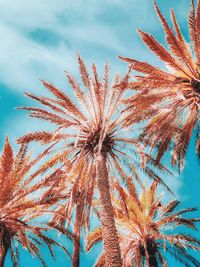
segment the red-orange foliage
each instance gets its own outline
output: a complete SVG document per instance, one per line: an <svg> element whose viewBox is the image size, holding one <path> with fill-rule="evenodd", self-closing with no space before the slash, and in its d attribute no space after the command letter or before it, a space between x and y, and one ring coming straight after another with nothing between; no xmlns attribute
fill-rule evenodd
<svg viewBox="0 0 200 267"><path fill-rule="evenodd" d="M53 238L48 237L48 233L50 229L58 229L52 222L51 227L46 220L41 220L43 215L48 215L50 220L50 218L54 212L53 208L58 201L66 196L59 193L57 185L58 179L60 180L62 174L60 169L56 168L47 174L44 173L49 169L55 165L51 159L42 164L40 163L50 151L50 147L33 159L31 157L27 152L27 145L22 145L15 156L7 137L0 159L0 223L0 266L3 266L3 264L7 251L10 250L14 266L18 266L19 249L17 244L18 242L34 256L38 257L43 265L46 266L44 261L40 253L40 246L46 243L53 257L54 255L52 248L53 245L59 245L68 254L67 250ZM60 231L72 238L68 232L64 228L60 228Z"/></svg>
<svg viewBox="0 0 200 267"><path fill-rule="evenodd" d="M92 65L92 75L90 75L84 62L78 54L79 69L82 81L84 86L80 86L77 80L71 74L66 73L67 78L73 92L76 101L72 101L72 94L69 96L63 91L48 82L42 81L43 85L54 97L37 96L29 93L24 94L42 104L42 107L21 107L17 109L29 110L30 117L38 118L52 123L56 125L57 129L50 132L44 131L28 133L17 140L17 142L27 144L34 141L40 142L42 144L48 144L52 142L56 142L61 145L58 149L58 157L61 159L67 158L71 160L66 163L67 173L74 177L74 184L76 184L76 190L75 194L80 191L86 186L86 191L91 190L90 185L94 186L93 180L96 176L96 164L99 154L104 154L106 158L106 163L110 172L116 172L124 180L126 176L121 161L126 161L127 168L138 178L138 173L141 169L150 177L163 183L157 174L156 176L154 166L163 171L168 170L160 164L156 164L153 158L146 154L143 147L135 137L136 134L133 128L126 126L130 123L126 113L120 112L127 107L122 103L125 99L124 90L127 87L129 78L129 72L121 79L117 73L112 83L110 83L109 71L109 67L106 63L102 81L100 81L95 65Z"/></svg>
<svg viewBox="0 0 200 267"><path fill-rule="evenodd" d="M185 266L200 266L200 262L191 255L187 250L200 250L200 241L189 234L185 233L187 228L196 229L196 222L200 222L200 218L188 218L185 214L197 210L194 208L178 209L180 202L175 199L164 204L160 196L157 195L157 182L153 182L148 188L143 185L141 194L138 193L130 177L128 181L126 189L118 184L114 185L116 190L113 199L113 203L115 214L115 220L119 236L123 262L123 267L128 267L135 266L140 267L144 266L149 267L168 266L166 254L168 253L177 260L177 262L181 263ZM86 250L90 250L95 244L101 241L102 237L101 227L99 227L90 232L87 238L87 243ZM101 267L105 266L104 251L96 261L95 267ZM179 226L183 226L182 230L177 233ZM176 228L176 232L171 231Z"/></svg>
<svg viewBox="0 0 200 267"><path fill-rule="evenodd" d="M175 32L170 28L155 2L155 8L160 19L166 36L166 41L169 47L169 51L158 42L152 35L139 30L139 33L143 41L151 51L157 55L166 65L169 70L165 71L146 62L141 62L133 59L120 57L131 65L133 70L142 73L134 78L137 80L129 84L129 88L133 90L139 91L139 93L129 98L126 102L129 106L130 115L128 118L128 125L137 121L148 120L148 123L145 128L141 139L153 148L158 147L157 160L158 162L171 145L173 147L172 158L172 164L179 164L180 169L183 165L184 159L192 134L196 129L196 152L200 158L200 132L199 128L200 94L200 1L199 1L195 12L194 1L192 1L192 6L188 20L190 32L191 46L186 42L181 32L173 10L171 10L171 14Z"/></svg>

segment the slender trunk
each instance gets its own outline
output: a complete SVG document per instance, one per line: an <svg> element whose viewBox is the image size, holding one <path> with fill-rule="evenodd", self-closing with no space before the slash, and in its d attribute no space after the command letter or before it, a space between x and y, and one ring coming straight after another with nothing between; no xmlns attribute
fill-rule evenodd
<svg viewBox="0 0 200 267"><path fill-rule="evenodd" d="M76 239L74 242L74 248L72 261L73 267L79 267L80 257L80 241L81 227L82 213L83 203L80 201L78 201L76 209L76 213L74 227L74 232Z"/></svg>
<svg viewBox="0 0 200 267"><path fill-rule="evenodd" d="M154 254L150 255L149 256L149 266L152 267L158 267L157 259L156 258Z"/></svg>
<svg viewBox="0 0 200 267"><path fill-rule="evenodd" d="M1 225L0 234L0 267L3 267L4 265L5 258L9 247L9 241L10 243L9 239L8 241L9 233L4 225Z"/></svg>
<svg viewBox="0 0 200 267"><path fill-rule="evenodd" d="M115 225L113 209L111 201L110 191L109 186L108 173L106 164L106 160L105 156L101 154L98 159L97 168L97 182L100 195L100 220L102 228L102 235L104 251L105 256L106 264L107 267L121 267L122 265L121 254L120 250L119 241Z"/></svg>
<svg viewBox="0 0 200 267"><path fill-rule="evenodd" d="M147 248L148 254L148 266L153 267L158 267L158 263L157 262L155 250L150 248Z"/></svg>
<svg viewBox="0 0 200 267"><path fill-rule="evenodd" d="M0 267L4 267L4 263L5 259L8 249L2 244L0 246Z"/></svg>

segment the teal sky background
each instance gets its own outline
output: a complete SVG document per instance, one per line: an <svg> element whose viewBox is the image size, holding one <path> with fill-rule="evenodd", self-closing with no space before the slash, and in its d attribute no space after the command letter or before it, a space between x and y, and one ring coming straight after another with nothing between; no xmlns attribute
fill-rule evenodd
<svg viewBox="0 0 200 267"><path fill-rule="evenodd" d="M152 0L84 0L42 0L29 1L25 0L0 0L0 110L0 144L2 148L5 136L9 136L12 143L28 130L44 129L41 121L30 120L24 111L16 111L15 107L29 104L33 101L28 100L23 96L23 92L27 91L42 95L45 91L38 80L45 79L63 89L67 90L68 86L64 74L64 69L71 72L78 77L76 58L77 51L82 55L88 66L95 62L101 74L105 62L110 61L112 73L117 72L125 73L127 65L117 59L118 55L131 57L162 66L160 62L144 45L140 40L136 31L138 28L151 33L164 44L164 35L158 19L153 8ZM176 181L172 179L170 183L171 187L182 202L182 207L200 207L200 167L194 152L194 144L192 141L187 154L185 168L181 175L176 177ZM173 7L185 37L189 42L187 20L190 4L190 0L156 0L164 15L169 20L169 9ZM44 254L48 265L53 267L70 266L69 261L60 250L56 248L57 259L53 263L47 250L43 249ZM81 266L88 267L92 266L102 247L97 245L89 254L81 256ZM41 267L40 263L25 252L21 252L20 259L20 266ZM182 266L170 259L169 266L173 267ZM71 248L70 242L63 239L63 244ZM7 257L6 267L12 266L9 257ZM200 212L196 212L195 216L200 217ZM200 236L197 232L196 236ZM194 254L199 258L198 254Z"/></svg>

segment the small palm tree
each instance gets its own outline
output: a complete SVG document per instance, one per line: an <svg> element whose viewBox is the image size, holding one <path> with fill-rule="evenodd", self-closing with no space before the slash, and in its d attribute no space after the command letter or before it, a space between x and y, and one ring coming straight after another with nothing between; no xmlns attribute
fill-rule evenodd
<svg viewBox="0 0 200 267"><path fill-rule="evenodd" d="M166 37L166 41L169 46L170 51L164 48L152 35L139 30L139 33L143 41L151 51L152 51L166 64L168 71L153 66L146 62L141 62L133 59L120 57L131 65L133 70L142 74L134 77L137 80L129 84L129 88L136 90L140 90L138 94L132 96L126 101L129 105L130 114L128 124L134 123L137 118L138 121L150 119L146 127L142 136L142 140L151 145L152 148L158 147L157 161L159 161L163 155L172 145L173 149L172 158L172 164L179 164L179 170L183 165L184 159L190 139L194 129L196 132L196 151L199 158L200 156L200 132L199 128L200 94L200 44L199 40L200 26L200 1L198 1L197 13L195 11L194 0L192 0L192 8L189 17L189 25L192 50L183 37L173 10L171 10L171 14L175 32L171 29L160 11L155 1L154 2L155 8L163 26Z"/></svg>
<svg viewBox="0 0 200 267"><path fill-rule="evenodd" d="M90 184L86 192L84 184L87 179L85 176L84 170L82 169L82 175L80 175L80 170L77 169L73 174L67 175L71 171L65 168L65 180L64 178L63 183L61 191L63 187L63 193L67 192L66 200L64 205L62 205L57 209L55 214L52 219L56 224L59 228L62 227L68 228L71 224L73 226L74 244L74 249L73 253L72 262L73 267L77 267L80 266L81 239L81 228L88 231L90 222L90 214L94 192L94 185ZM79 181L73 186L73 180L76 179L77 171L79 175ZM75 213L75 217L73 217L74 211ZM59 183L60 185L60 180ZM81 166L82 167L82 163Z"/></svg>
<svg viewBox="0 0 200 267"><path fill-rule="evenodd" d="M52 159L47 161L37 168L37 164L49 153L49 148L32 160L28 154L26 145L22 145L17 154L15 155L7 137L0 159L0 206L1 210L0 217L0 267L4 266L4 261L7 253L10 249L13 266L18 266L19 249L17 243L21 244L23 248L27 249L33 256L37 256L40 260L43 266L46 266L41 254L40 253L40 246L46 244L54 258L54 254L52 248L53 245L57 245L63 248L66 253L69 254L67 250L53 238L48 237L49 230L58 229L54 224L48 225L48 222L42 224L42 220L36 220L46 214L50 216L55 212L51 209L58 201L58 200L66 196L60 194L55 185L60 177L59 169L55 170L44 177L44 173L53 165ZM59 228L60 231L72 238L69 232L63 228ZM39 177L43 175L42 179ZM38 168L33 171L33 169Z"/></svg>
<svg viewBox="0 0 200 267"><path fill-rule="evenodd" d="M200 251L200 241L193 237L187 234L178 232L178 225L195 229L195 222L200 221L200 219L194 218L186 218L181 215L195 210L197 209L191 208L175 211L180 202L176 200L171 201L165 204L161 204L161 196L156 196L157 188L157 182L154 182L147 188L143 186L140 197L130 177L127 186L127 190L118 184L115 186L117 193L113 199L115 215L115 220L119 236L123 265L127 267L135 266L139 267L143 266L152 267L162 266L167 267L166 252L175 257L176 260L188 267L193 266L200 266L200 262L188 253L187 249L196 250ZM100 227L98 227L88 234L86 250L90 250L94 245L102 240L102 232ZM105 253L103 252L96 262L96 267L101 267L105 266ZM176 229L177 233L173 233Z"/></svg>
<svg viewBox="0 0 200 267"><path fill-rule="evenodd" d="M52 122L57 125L57 130L50 132L41 132L29 133L19 139L18 143L28 143L32 141L39 141L44 144L56 141L63 146L57 150L61 151L61 157L67 157L70 161L66 165L68 169L68 173L75 178L72 184L72 188L78 188L79 192L91 190L91 193L88 194L90 203L94 186L96 185L99 191L101 207L100 218L103 234L103 242L105 251L106 263L109 266L121 266L121 258L119 244L114 221L113 210L111 202L108 173L116 171L124 180L126 176L120 162L124 161L127 167L138 177L136 169L142 169L154 179L159 179L151 167L145 166L145 161L154 163L153 159L146 155L136 139L130 137L130 129L122 126L126 121L126 117L125 113L120 113L123 108L122 101L124 97L124 89L127 85L129 75L129 71L121 80L117 74L111 86L109 82L109 66L106 65L102 81L100 81L95 65L92 65L93 77L90 76L82 59L78 55L78 60L80 72L84 88L81 88L79 84L72 75L67 73L67 77L76 98L77 105L62 91L51 84L43 81L44 86L54 95L54 98L38 96L31 94L25 94L29 97L41 103L46 108L24 107L20 109L30 110L30 116ZM131 159L132 163L127 162ZM80 178L83 174L84 178ZM80 183L78 181L85 181Z"/></svg>

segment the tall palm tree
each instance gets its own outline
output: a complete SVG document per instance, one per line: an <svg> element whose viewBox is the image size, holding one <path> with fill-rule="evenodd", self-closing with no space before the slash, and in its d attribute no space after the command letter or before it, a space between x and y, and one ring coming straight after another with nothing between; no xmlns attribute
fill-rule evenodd
<svg viewBox="0 0 200 267"><path fill-rule="evenodd" d="M65 178L63 182L61 191L63 187L63 193L67 192L67 203L64 204L66 205L62 205L56 210L56 214L53 216L52 221L55 222L58 227L63 227L67 228L71 225L73 226L74 244L74 249L73 253L72 262L73 267L77 267L80 266L81 239L81 230L83 229L87 231L89 230L90 219L92 203L94 192L94 187L93 180L86 190L84 184L87 179L85 175L83 168L81 175L79 169L78 171L79 166L78 165L76 171L74 170L73 174L68 175L69 170L66 167L65 172ZM76 178L77 172L79 176L77 183L73 185L73 180ZM81 161L80 167L83 167ZM75 216L72 215L75 213Z"/></svg>
<svg viewBox="0 0 200 267"><path fill-rule="evenodd" d="M200 126L199 122L200 100L200 13L200 2L199 0L196 12L193 0L188 22L190 33L191 47L185 40L182 34L173 10L170 10L175 32L169 26L159 9L155 1L154 2L155 8L163 26L166 37L166 41L169 47L169 51L164 47L150 34L139 30L140 35L142 40L151 51L157 55L166 66L168 70L163 70L148 63L128 58L119 57L123 60L131 64L132 69L140 73L134 82L130 83L128 87L139 92L131 97L126 101L129 105L130 114L128 124L135 122L135 120L149 120L145 128L142 138L146 143L151 145L152 149L158 147L157 160L158 162L171 145L173 147L172 160L172 164L179 164L179 170L183 165L186 151L193 132L196 131L196 153L200 158Z"/></svg>
<svg viewBox="0 0 200 267"><path fill-rule="evenodd" d="M164 204L161 203L161 196L156 196L157 190L157 182L154 181L147 189L144 185L140 197L130 177L127 185L127 190L118 184L115 185L117 193L113 199L113 205L115 213L115 220L119 236L121 250L122 254L123 266L129 267L133 266L142 267L140 266L155 267L162 266L167 267L166 252L175 257L175 259L187 267L196 266L194 267L200 266L200 262L188 253L188 249L200 251L200 241L188 234L182 233L177 229L180 226L188 227L193 229L197 228L194 223L200 221L198 218L190 218L182 216L184 214L196 210L193 208L189 208L175 211L180 203L179 201L173 200ZM90 250L93 246L102 240L102 232L100 226L88 234L86 250ZM105 266L105 253L103 252L98 259L95 265L97 267L101 267Z"/></svg>
<svg viewBox="0 0 200 267"><path fill-rule="evenodd" d="M69 97L62 91L51 84L43 81L44 85L54 97L48 97L36 96L32 94L25 94L29 97L41 103L44 108L30 107L24 107L20 108L30 111L30 116L52 122L57 125L57 130L50 132L41 132L29 133L19 139L18 143L28 143L32 141L39 141L42 143L49 143L56 140L61 146L58 150L61 151L61 155L71 160L67 165L70 176L78 169L77 174L72 184L72 187L78 184L81 175L84 171L85 182L81 184L80 189L86 192L97 185L99 191L101 207L100 218L103 235L103 241L107 266L121 266L121 257L118 239L115 226L111 200L108 173L116 170L122 178L125 179L124 171L120 164L123 160L126 164L126 168L128 168L138 177L136 169L142 169L155 179L159 179L158 175L155 174L151 166L145 167L145 161L154 164L153 160L144 153L142 148L136 139L130 137L130 131L132 130L122 126L126 120L126 114L120 112L123 108L122 102L124 95L124 87L126 87L129 76L129 71L121 80L117 74L112 84L109 83L109 66L106 64L102 81L100 81L95 65L92 66L93 78L89 74L85 64L79 55L78 60L81 77L84 87L82 89L74 77L68 73L66 74L76 99L76 104L71 100L73 96ZM128 159L132 159L132 163L128 164Z"/></svg>
<svg viewBox="0 0 200 267"><path fill-rule="evenodd" d="M18 244L21 244L23 248L27 249L33 256L37 256L40 260L43 266L47 266L44 261L40 252L40 248L43 244L47 245L53 257L54 255L52 248L53 245L58 245L69 255L67 250L53 238L47 237L50 230L58 229L72 239L70 233L63 228L59 228L53 225L55 224L48 225L48 221L42 223L41 219L44 214L48 214L50 218L54 213L53 206L57 203L59 199L66 197L58 192L56 184L60 178L60 170L56 169L52 172L50 172L44 176L44 174L53 164L53 159L49 160L41 164L41 162L48 154L50 150L50 147L33 159L27 153L27 146L23 144L16 155L15 155L7 137L6 139L4 148L0 157L0 206L1 210L0 217L0 266L3 267L7 252L10 250L13 263L13 266L18 266L18 261L19 253Z"/></svg>

